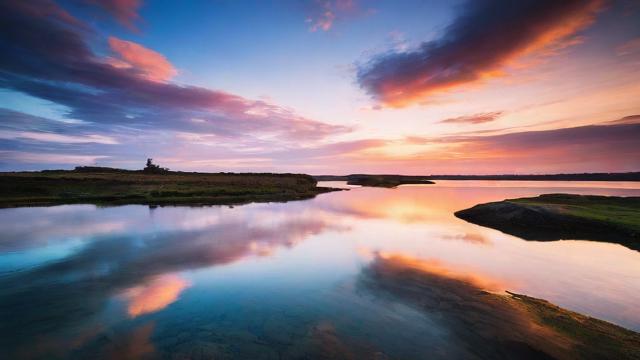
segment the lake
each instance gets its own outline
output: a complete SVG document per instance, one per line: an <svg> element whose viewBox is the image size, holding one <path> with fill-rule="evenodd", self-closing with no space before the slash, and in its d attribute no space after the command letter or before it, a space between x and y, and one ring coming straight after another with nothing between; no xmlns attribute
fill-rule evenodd
<svg viewBox="0 0 640 360"><path fill-rule="evenodd" d="M388 259L417 266L442 278L463 279L493 293L508 291L545 299L561 307L640 331L640 253L617 244L577 240L545 242L527 241L457 219L452 212L485 202L550 193L640 196L640 183L606 182L439 181L434 185L408 185L393 189L350 187L349 191L325 193L310 200L281 203L258 203L239 206L175 207L68 205L0 210L0 358L236 358L259 359L300 358L473 358L473 343L453 325L447 311L430 312L376 282L370 270ZM324 185L348 187L342 183L328 182Z"/></svg>

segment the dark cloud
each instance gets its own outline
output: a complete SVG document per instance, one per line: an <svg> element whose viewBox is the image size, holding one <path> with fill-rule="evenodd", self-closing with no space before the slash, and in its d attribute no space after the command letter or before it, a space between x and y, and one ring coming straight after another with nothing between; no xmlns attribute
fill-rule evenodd
<svg viewBox="0 0 640 360"><path fill-rule="evenodd" d="M101 124L125 124L130 127L204 132L232 138L251 136L268 137L285 141L315 141L332 134L348 131L346 127L326 124L305 118L288 109L263 101L252 100L224 92L193 86L186 86L160 81L166 79L172 71L170 64L156 61L152 64L130 63L140 53L154 53L156 60L161 59L161 55L132 42L117 41L128 46L128 51L120 49L118 55L128 55L130 66L121 66L113 62L113 58L95 54L88 42L96 37L85 25L51 1L37 0L26 2L3 2L0 6L0 87L20 92L65 106L69 109L66 117ZM154 68L141 69L145 65Z"/></svg>
<svg viewBox="0 0 640 360"><path fill-rule="evenodd" d="M525 0L516 2L505 0L469 1L460 7L459 15L445 30L444 35L436 40L423 43L415 50L408 52L392 52L379 55L359 69L357 76L359 84L378 101L387 106L398 107L422 101L434 94L485 78L500 75L501 68L520 56L552 47L564 46L561 42L574 43L572 36L593 22L596 14L603 6L603 0L568 0L564 1L546 0Z"/></svg>
<svg viewBox="0 0 640 360"><path fill-rule="evenodd" d="M619 119L611 121L608 123L615 124L622 124L626 123L627 124L631 124L640 123L640 115L630 115Z"/></svg>
<svg viewBox="0 0 640 360"><path fill-rule="evenodd" d="M123 25L133 30L136 30L135 24L140 18L138 12L144 2L141 0L81 0L82 2L99 7L111 14L115 19Z"/></svg>
<svg viewBox="0 0 640 360"><path fill-rule="evenodd" d="M541 131L531 131L484 137L476 137L472 140L479 146L490 147L496 149L516 151L543 149L555 149L560 151L564 150L565 154L574 150L582 154L582 156L592 158L604 156L619 156L638 159L640 154L640 124L599 125L593 125ZM457 139L463 141L469 139Z"/></svg>
<svg viewBox="0 0 640 360"><path fill-rule="evenodd" d="M465 124L477 124L489 122L493 121L500 117L504 112L498 111L499 112L494 112L480 113L471 115L467 115L458 117L445 119L440 121L440 123Z"/></svg>
<svg viewBox="0 0 640 360"><path fill-rule="evenodd" d="M550 130L518 132L498 135L480 136L450 136L435 138L426 138L412 137L406 141L412 144L438 144L445 147L444 154L424 153L415 155L415 160L423 159L425 168L430 169L431 173L453 168L465 169L465 174L508 173L582 172L603 171L607 172L626 171L638 171L640 167L640 122L608 123ZM461 157L450 156L450 154L465 154Z"/></svg>

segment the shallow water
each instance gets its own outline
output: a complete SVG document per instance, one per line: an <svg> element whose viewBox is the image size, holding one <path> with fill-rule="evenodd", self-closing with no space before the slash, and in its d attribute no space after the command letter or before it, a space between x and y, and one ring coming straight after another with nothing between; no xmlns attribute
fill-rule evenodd
<svg viewBox="0 0 640 360"><path fill-rule="evenodd" d="M88 204L0 210L0 346L0 358L209 358L399 358L469 358L467 339L453 330L451 320L441 312L432 314L371 284L366 273L377 259L405 259L440 277L462 279L491 292L511 291L549 300L563 307L640 331L640 253L616 244L576 240L548 242L527 241L454 218L453 212L483 202L556 192L586 194L640 196L640 183L578 182L444 181L431 185L418 185L387 189L353 187L348 191L328 193L306 201L254 204L231 207L164 207L128 206L99 208Z"/></svg>

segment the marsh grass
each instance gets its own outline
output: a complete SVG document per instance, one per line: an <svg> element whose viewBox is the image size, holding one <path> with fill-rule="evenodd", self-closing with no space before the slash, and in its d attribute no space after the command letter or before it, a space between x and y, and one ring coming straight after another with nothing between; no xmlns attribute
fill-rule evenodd
<svg viewBox="0 0 640 360"><path fill-rule="evenodd" d="M551 328L560 334L572 340L574 355L582 359L602 359L606 358L619 359L636 359L640 351L640 334L605 321L587 316L562 308L544 300L513 293L509 293L516 306L522 307L541 324Z"/></svg>
<svg viewBox="0 0 640 360"><path fill-rule="evenodd" d="M113 169L112 171L96 172L70 171L20 172L0 174L0 207L30 206L71 203L120 204L219 204L243 203L255 201L282 201L309 198L332 189L317 187L317 183L311 176L300 174L243 173L194 173L172 172L157 174Z"/></svg>
<svg viewBox="0 0 640 360"><path fill-rule="evenodd" d="M640 197L615 197L560 194L546 194L538 197L507 200L511 202L516 203L538 206L563 214L576 217L600 222L631 230L640 234Z"/></svg>

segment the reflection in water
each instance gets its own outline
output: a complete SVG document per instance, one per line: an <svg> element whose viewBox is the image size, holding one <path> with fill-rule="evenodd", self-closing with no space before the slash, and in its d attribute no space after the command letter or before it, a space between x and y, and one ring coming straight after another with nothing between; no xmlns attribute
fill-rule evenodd
<svg viewBox="0 0 640 360"><path fill-rule="evenodd" d="M224 207L162 207L151 210L144 206L97 207L80 205L0 210L0 358L86 357L96 353L99 358L148 357L293 358L424 358L425 353L463 358L472 350L457 347L457 343L477 344L473 332L486 330L475 325L418 311L413 301L388 301L389 281L364 281L365 274L378 273L378 280L393 279L382 264L399 264L432 277L439 284L452 283L499 292L505 289L549 300L567 308L640 330L640 314L636 311L640 292L640 254L618 245L583 241L529 242L454 218L453 212L481 202L569 190L537 182L535 187L484 187L472 182L444 183L435 185L402 187L395 189L352 188L348 191L325 194L308 201ZM570 192L612 195L640 195L640 189L601 188L573 186ZM519 324L511 313L503 326ZM450 300L441 300L438 306L446 307ZM517 336L527 335L524 326ZM536 348L552 354L554 349ZM470 329L459 332L465 323Z"/></svg>
<svg viewBox="0 0 640 360"><path fill-rule="evenodd" d="M263 256L269 253L266 249L293 246L307 236L332 227L319 219L308 216L287 219L277 214L271 217L260 218L266 214L259 212L244 221L237 218L220 216L211 218L205 211L200 212L205 216L195 219L182 218L170 224L187 227L183 232L170 226L163 232L154 226L135 233L135 226L141 223L138 217L143 207L127 207L122 209L124 219L130 218L128 212L133 212L128 232L106 236L101 235L85 240L86 244L68 256L25 269L19 267L1 277L0 315L4 319L0 325L0 333L4 335L0 345L18 345L18 351L29 346L35 337L50 335L69 336L59 331L69 328L81 327L109 306L109 300L119 295L128 301L127 313L131 318L159 310L173 302L187 286L188 282L170 274L190 269L227 264L252 255ZM50 208L33 209L37 216L43 216ZM120 210L111 207L108 211Z"/></svg>
<svg viewBox="0 0 640 360"><path fill-rule="evenodd" d="M171 274L167 275L162 275L149 281L146 284L135 286L124 291L123 296L128 302L127 311L130 317L135 317L141 315L158 311L166 307L178 299L179 295L185 288L189 286L189 282L176 275Z"/></svg>
<svg viewBox="0 0 640 360"><path fill-rule="evenodd" d="M464 359L560 359L595 358L636 359L640 348L640 335L616 326L563 310L545 301L521 295L504 295L487 292L485 286L494 286L497 282L438 264L400 255L379 255L363 272L360 279L361 286L381 297L387 296L420 309L429 316L438 319L441 326L448 329L452 337L449 346L453 350L445 350L444 358L449 358L448 352L464 350Z"/></svg>
<svg viewBox="0 0 640 360"><path fill-rule="evenodd" d="M87 354L91 357L95 356L118 360L150 358L155 352L155 348L151 341L151 336L155 327L153 322L137 327L125 336L121 336L107 341L103 349L97 351L97 353Z"/></svg>
<svg viewBox="0 0 640 360"><path fill-rule="evenodd" d="M430 274L468 284L482 290L494 292L504 292L511 286L503 281L484 276L476 272L465 271L462 269L455 269L445 265L442 261L435 259L422 260L401 254L391 254L382 252L375 255L375 262L400 265L405 268Z"/></svg>
<svg viewBox="0 0 640 360"><path fill-rule="evenodd" d="M473 359L477 358L496 359L500 358L535 359L553 358L549 354L564 354L569 350L570 344L558 334L535 323L528 313L514 306L508 300L482 292L482 285L494 286L499 282L486 279L474 274L465 274L457 270L449 269L441 265L402 256L378 256L364 272L361 281L364 287L383 296L387 294L422 309L432 317L437 318L442 326L447 328L454 338L448 346L455 347L436 357L448 358L447 352L461 349L465 351L464 358Z"/></svg>
<svg viewBox="0 0 640 360"><path fill-rule="evenodd" d="M480 234L470 233L463 233L465 234L445 235L444 234L443 239L458 240L476 244L490 244L490 240L487 239L487 238Z"/></svg>

